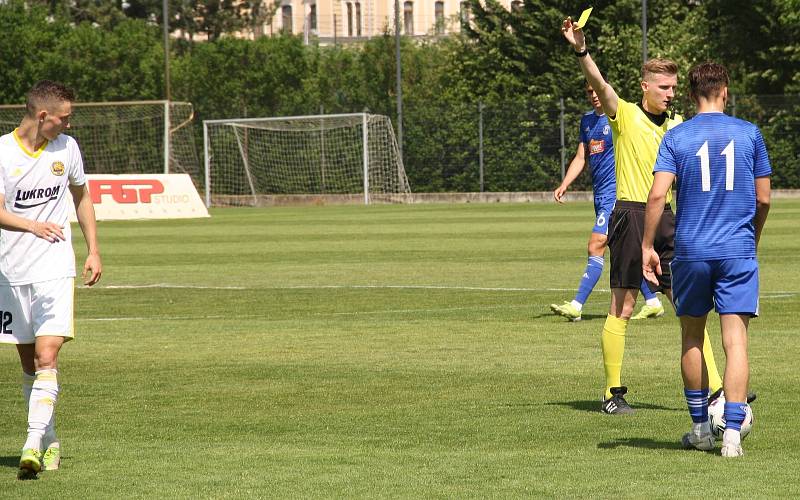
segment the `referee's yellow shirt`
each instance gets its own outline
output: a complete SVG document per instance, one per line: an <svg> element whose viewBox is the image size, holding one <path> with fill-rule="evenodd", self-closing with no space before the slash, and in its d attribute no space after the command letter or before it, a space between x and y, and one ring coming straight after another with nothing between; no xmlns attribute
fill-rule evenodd
<svg viewBox="0 0 800 500"><path fill-rule="evenodd" d="M660 127L653 123L638 105L619 99L616 117L608 119L611 126L615 157L617 200L640 202L646 203L653 180L653 168L656 160L658 149L665 132L683 121L680 115L668 118ZM672 195L671 190L667 193L667 203L671 202Z"/></svg>

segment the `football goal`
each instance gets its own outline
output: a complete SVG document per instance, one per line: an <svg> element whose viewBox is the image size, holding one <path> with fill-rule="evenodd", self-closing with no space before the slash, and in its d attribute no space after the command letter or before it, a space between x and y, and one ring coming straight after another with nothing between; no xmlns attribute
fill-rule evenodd
<svg viewBox="0 0 800 500"><path fill-rule="evenodd" d="M397 200L398 196L410 193L409 185L399 152L391 122L387 116L360 113L350 114L216 120L203 120L206 200L207 206L242 205L258 206L275 202L277 198L314 200L314 196L338 198L345 201L361 200L365 203Z"/></svg>
<svg viewBox="0 0 800 500"><path fill-rule="evenodd" d="M198 159L191 125L194 115L192 103L159 101L134 101L130 102L108 102L74 103L70 129L66 133L76 138L82 150L85 172L96 174L130 174L185 173L190 175L198 189L202 189L204 180ZM25 105L1 105L0 110L0 130L6 133L17 127L25 111Z"/></svg>

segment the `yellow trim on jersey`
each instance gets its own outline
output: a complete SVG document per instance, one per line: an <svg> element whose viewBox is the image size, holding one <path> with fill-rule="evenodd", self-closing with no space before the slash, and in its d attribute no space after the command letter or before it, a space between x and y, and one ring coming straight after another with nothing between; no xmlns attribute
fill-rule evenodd
<svg viewBox="0 0 800 500"><path fill-rule="evenodd" d="M21 138L18 135L18 128L13 130L13 136L16 142L23 152L29 156L33 158L38 158L47 146L49 142L46 138L40 147L36 151L32 152L29 151L22 142Z"/></svg>
<svg viewBox="0 0 800 500"><path fill-rule="evenodd" d="M615 157L615 165L617 192L617 201L646 202L654 178L653 171L659 146L666 131L684 121L680 115L669 118L660 126L655 125L636 104L619 99L616 117L608 117L611 126ZM671 189L667 194L667 204L672 200L672 194Z"/></svg>

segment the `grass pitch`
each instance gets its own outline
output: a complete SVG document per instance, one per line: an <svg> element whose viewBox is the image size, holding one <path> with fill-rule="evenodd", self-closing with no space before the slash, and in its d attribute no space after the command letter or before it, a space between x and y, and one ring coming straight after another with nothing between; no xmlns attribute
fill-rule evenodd
<svg viewBox="0 0 800 500"><path fill-rule="evenodd" d="M100 223L104 276L99 288L76 290L77 339L63 348L60 363L62 390L57 413L64 454L61 471L41 473L38 482L14 479L25 428L17 356L11 346L1 348L0 497L82 498L489 497L800 497L797 372L797 318L800 313L797 224L800 201L775 200L762 240L762 317L751 323L752 388L757 391L754 430L745 442L745 457L735 460L680 449L679 439L689 426L680 377L678 320L672 315L630 325L623 376L636 416L614 418L598 412L603 383L599 338L610 297L606 272L585 308L584 321L572 324L550 314L548 304L570 299L585 265L585 247L594 218L589 203L505 205L364 206L214 210L207 220ZM724 364L716 320L710 326L720 366Z"/></svg>

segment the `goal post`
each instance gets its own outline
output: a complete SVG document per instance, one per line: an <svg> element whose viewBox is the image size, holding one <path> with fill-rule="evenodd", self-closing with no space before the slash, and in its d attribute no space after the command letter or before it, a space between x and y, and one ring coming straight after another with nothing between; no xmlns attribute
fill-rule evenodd
<svg viewBox="0 0 800 500"><path fill-rule="evenodd" d="M91 174L144 174L185 173L189 174L198 190L202 190L204 178L197 155L193 130L194 111L191 102L157 101L142 101L73 103L73 111L67 133L76 139L82 151L85 171ZM17 127L25 112L25 105L0 105L0 129L7 133Z"/></svg>
<svg viewBox="0 0 800 500"><path fill-rule="evenodd" d="M279 197L337 196L349 202L357 196L366 204L376 201L392 201L411 192L391 122L387 116L361 113L259 118L203 120L206 205L263 205Z"/></svg>

